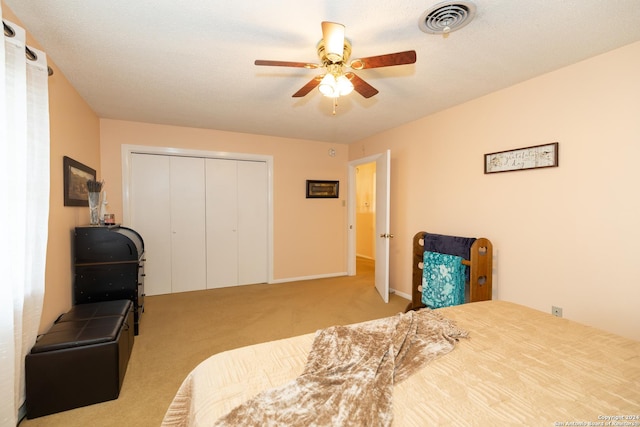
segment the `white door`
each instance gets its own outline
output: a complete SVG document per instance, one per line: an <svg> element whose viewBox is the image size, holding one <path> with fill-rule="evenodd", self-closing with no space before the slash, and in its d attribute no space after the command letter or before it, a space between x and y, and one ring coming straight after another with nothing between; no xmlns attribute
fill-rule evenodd
<svg viewBox="0 0 640 427"><path fill-rule="evenodd" d="M142 235L145 243L145 294L154 295L202 289L206 288L206 270L204 196L204 158L181 157L143 154L133 154L131 158L131 226Z"/></svg>
<svg viewBox="0 0 640 427"><path fill-rule="evenodd" d="M215 159L206 159L206 210L207 232L207 289L237 285L238 280L238 272L237 268L238 258L237 203L237 165L235 160Z"/></svg>
<svg viewBox="0 0 640 427"><path fill-rule="evenodd" d="M201 158L171 156L170 161L171 178L170 183L171 211L171 274L172 292L180 292L206 289L206 237L205 214L205 159Z"/></svg>
<svg viewBox="0 0 640 427"><path fill-rule="evenodd" d="M133 153L131 157L130 200L130 221L131 227L143 236L145 247L145 295L154 295L171 293L171 236L170 193L170 156L139 154Z"/></svg>
<svg viewBox="0 0 640 427"><path fill-rule="evenodd" d="M266 283L268 279L268 191L267 167L265 162L238 161L238 246L240 255L238 261L238 285L261 283Z"/></svg>
<svg viewBox="0 0 640 427"><path fill-rule="evenodd" d="M375 162L376 166L375 211L376 220L375 227L375 286L384 301L388 303L389 295L389 239L391 238L389 216L390 194L390 149L384 153L370 156L365 158L354 160L349 163L349 195L348 210L349 221L348 246L348 275L356 275L356 232L355 228L356 222L356 179L356 166L368 163Z"/></svg>
<svg viewBox="0 0 640 427"><path fill-rule="evenodd" d="M375 266L375 286L385 303L389 302L389 241L392 236L390 232L390 150L388 150L376 159L376 222L375 231L376 235Z"/></svg>
<svg viewBox="0 0 640 427"><path fill-rule="evenodd" d="M268 183L267 166L265 162L222 159L206 159L206 190L207 258L207 288L215 288L268 282Z"/></svg>

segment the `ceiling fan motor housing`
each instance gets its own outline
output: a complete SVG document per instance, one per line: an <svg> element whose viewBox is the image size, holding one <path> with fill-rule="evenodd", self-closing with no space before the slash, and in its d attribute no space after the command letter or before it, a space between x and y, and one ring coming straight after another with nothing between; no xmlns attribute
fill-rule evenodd
<svg viewBox="0 0 640 427"><path fill-rule="evenodd" d="M341 58L336 58L336 61L329 58L326 52L324 40L320 40L317 45L317 54L324 67L330 64L338 63L345 64L349 60L352 49L351 44L345 37L344 41L344 45L343 54Z"/></svg>

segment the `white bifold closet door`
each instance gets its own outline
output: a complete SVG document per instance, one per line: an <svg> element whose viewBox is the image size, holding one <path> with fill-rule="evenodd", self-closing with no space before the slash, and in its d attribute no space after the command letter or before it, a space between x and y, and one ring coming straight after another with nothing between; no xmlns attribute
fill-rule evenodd
<svg viewBox="0 0 640 427"><path fill-rule="evenodd" d="M145 294L153 295L202 289L206 287L205 187L205 166L204 159L200 158L142 154L133 154L131 158L131 185L130 189L131 219L131 226L142 235L145 243Z"/></svg>
<svg viewBox="0 0 640 427"><path fill-rule="evenodd" d="M145 250L145 294L151 295L171 293L171 257L170 187L170 157L164 156L132 154L131 158L130 191L130 226L142 235L144 240Z"/></svg>
<svg viewBox="0 0 640 427"><path fill-rule="evenodd" d="M266 162L256 161L245 161L221 159L206 159L206 195L207 261L207 288L214 288L267 282L268 272L267 247L268 187Z"/></svg>
<svg viewBox="0 0 640 427"><path fill-rule="evenodd" d="M266 162L147 154L136 154L131 155L130 215L131 227L142 234L145 244L145 294L150 295L268 282L268 183Z"/></svg>
<svg viewBox="0 0 640 427"><path fill-rule="evenodd" d="M205 166L204 159L200 158L171 156L171 183L170 187L171 207L171 274L172 292L180 292L204 289L206 285L206 248L205 197Z"/></svg>

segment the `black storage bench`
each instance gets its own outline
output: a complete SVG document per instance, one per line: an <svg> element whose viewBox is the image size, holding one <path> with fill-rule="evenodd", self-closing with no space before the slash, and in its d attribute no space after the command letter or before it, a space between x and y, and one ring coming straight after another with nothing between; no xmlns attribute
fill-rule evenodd
<svg viewBox="0 0 640 427"><path fill-rule="evenodd" d="M133 303L129 300L115 300L86 304L76 305L68 312L59 317L49 331L39 337L25 361L26 389L26 418L34 418L79 407L114 399L118 397L124 378L134 341L134 328Z"/></svg>

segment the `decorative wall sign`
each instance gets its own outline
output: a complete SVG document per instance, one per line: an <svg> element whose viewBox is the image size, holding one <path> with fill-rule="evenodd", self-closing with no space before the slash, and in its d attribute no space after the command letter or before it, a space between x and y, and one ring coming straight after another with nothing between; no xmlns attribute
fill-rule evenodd
<svg viewBox="0 0 640 427"><path fill-rule="evenodd" d="M485 154L484 159L484 174L539 168L558 167L558 142L553 143L534 146L517 149Z"/></svg>
<svg viewBox="0 0 640 427"><path fill-rule="evenodd" d="M64 206L89 206L88 199L88 194L87 181L96 181L96 171L93 169L79 162L68 157L63 156L63 167L64 173L63 177L64 189Z"/></svg>
<svg viewBox="0 0 640 427"><path fill-rule="evenodd" d="M339 181L310 180L306 180L306 198L339 198Z"/></svg>

